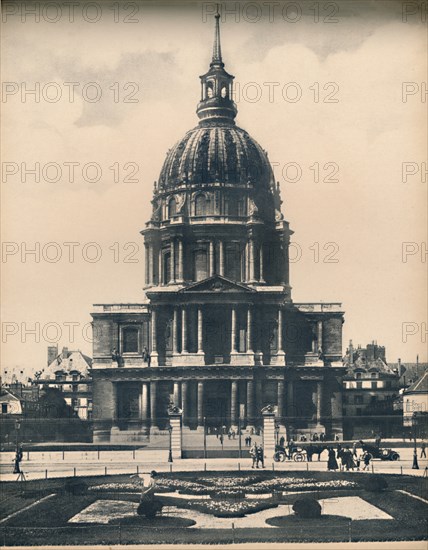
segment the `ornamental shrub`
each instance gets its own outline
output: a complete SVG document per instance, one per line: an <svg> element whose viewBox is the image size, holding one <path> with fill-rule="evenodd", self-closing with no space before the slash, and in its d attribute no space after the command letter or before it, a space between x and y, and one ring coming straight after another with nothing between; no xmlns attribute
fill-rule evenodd
<svg viewBox="0 0 428 550"><path fill-rule="evenodd" d="M304 497L296 500L293 506L293 510L298 517L305 518L317 518L321 516L321 506L316 499L309 497Z"/></svg>
<svg viewBox="0 0 428 550"><path fill-rule="evenodd" d="M161 511L163 506L161 502L154 498L144 498L144 496L141 500L139 505L137 509L137 515L144 516L149 519L153 519L157 514L157 513Z"/></svg>
<svg viewBox="0 0 428 550"><path fill-rule="evenodd" d="M366 480L365 487L366 491L377 492L382 492L388 488L388 484L386 480L383 476L377 475L369 475Z"/></svg>
<svg viewBox="0 0 428 550"><path fill-rule="evenodd" d="M82 495L86 493L88 489L88 486L86 482L77 478L78 479L68 479L65 483L64 489L66 493L73 495Z"/></svg>

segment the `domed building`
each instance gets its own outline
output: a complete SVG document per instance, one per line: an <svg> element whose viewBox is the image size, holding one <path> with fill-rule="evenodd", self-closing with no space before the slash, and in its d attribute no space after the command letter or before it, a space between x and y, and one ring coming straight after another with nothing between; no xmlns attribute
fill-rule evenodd
<svg viewBox="0 0 428 550"><path fill-rule="evenodd" d="M226 72L221 52L219 18L217 14L212 59L207 73L201 76L201 100L197 106L198 124L168 151L153 193L151 218L142 232L146 253L144 298L137 304L97 304L92 312L94 328L93 368L94 388L94 441L122 442L154 437L168 426L168 405L173 404L182 410L183 429L196 434L218 428L253 432L261 425L261 409L267 405L274 405L279 433L289 436L300 433L318 432L330 436L341 435L342 349L341 337L343 318L341 304L295 304L291 298L288 249L292 233L281 212L281 196L266 151L244 130L235 125L237 109L233 99L233 76Z"/></svg>

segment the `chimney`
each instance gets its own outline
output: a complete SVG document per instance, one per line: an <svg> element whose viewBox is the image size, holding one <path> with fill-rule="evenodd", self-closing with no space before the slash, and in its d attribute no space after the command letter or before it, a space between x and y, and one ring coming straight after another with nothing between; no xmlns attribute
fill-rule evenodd
<svg viewBox="0 0 428 550"><path fill-rule="evenodd" d="M397 362L398 364L398 374L401 378L402 372L401 357L400 359L399 357Z"/></svg>
<svg viewBox="0 0 428 550"><path fill-rule="evenodd" d="M62 352L63 359L67 359L68 353L68 347L63 347Z"/></svg>
<svg viewBox="0 0 428 550"><path fill-rule="evenodd" d="M52 345L54 346L48 346L48 353L47 362L48 366L54 361L58 354L58 349L57 345Z"/></svg>

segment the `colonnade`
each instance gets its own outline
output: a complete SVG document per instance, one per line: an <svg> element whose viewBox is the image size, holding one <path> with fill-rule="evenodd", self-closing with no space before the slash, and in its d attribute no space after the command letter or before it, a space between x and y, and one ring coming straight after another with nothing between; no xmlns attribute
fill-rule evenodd
<svg viewBox="0 0 428 550"><path fill-rule="evenodd" d="M180 355L180 361L186 365L186 356L191 355L201 356L205 355L204 346L204 312L209 306L192 305L173 306L172 321L172 349L173 355ZM230 349L230 355L231 363L244 360L248 364L253 364L254 358L254 353L261 350L254 350L254 306L247 304L231 304L230 309L231 320ZM152 305L151 316L151 366L159 366L159 353L158 307ZM279 307L276 314L277 326L277 352L273 362L277 364L285 364L285 355L283 337L283 309ZM197 308L197 333L196 337L197 349L190 352L189 347L189 331L190 327L189 310ZM238 313L246 307L245 332L245 351L239 351L238 340L238 334L240 327Z"/></svg>
<svg viewBox="0 0 428 550"><path fill-rule="evenodd" d="M147 286L181 283L192 278L185 268L185 241L182 237L170 238L170 243L168 248L169 256L167 256L160 245L149 241L145 243L145 281ZM265 283L265 271L264 244L251 237L245 244L241 243L241 252L244 256L244 264L241 275L241 281L249 283ZM205 245L207 252L207 274L209 278L215 275L226 276L225 254L226 241L217 239L204 239L195 243ZM165 280L165 261L169 261L169 280ZM241 266L241 257L237 260Z"/></svg>
<svg viewBox="0 0 428 550"><path fill-rule="evenodd" d="M209 383L213 380L201 379L194 380L173 380L172 402L183 410L183 422L186 426L190 422L198 427L203 427L206 414L206 401ZM229 389L227 418L232 429L237 427L240 414L240 405L245 403L245 415L247 422L247 428L253 427L262 405L262 395L256 395L256 391L263 393L262 387L257 390L255 379L229 379L228 383ZM158 411L164 407L158 407L159 399L165 398L165 391L158 389L162 381L153 380L141 382L139 419L135 418L132 420L150 421L151 428L156 430L159 424ZM276 402L278 423L283 424L286 417L295 418L294 399L294 380L278 379L276 383ZM323 389L323 381L316 382L316 413L313 419L317 425L321 425L322 417ZM112 394L113 402L113 427L118 426L118 398L119 394L117 386L121 383L113 382ZM244 394L240 393L244 388Z"/></svg>

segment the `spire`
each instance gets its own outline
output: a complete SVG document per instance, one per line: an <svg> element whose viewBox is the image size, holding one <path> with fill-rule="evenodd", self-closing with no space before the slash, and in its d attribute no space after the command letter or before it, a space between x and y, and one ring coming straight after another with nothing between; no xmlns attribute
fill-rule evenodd
<svg viewBox="0 0 428 550"><path fill-rule="evenodd" d="M221 51L220 32L220 25L219 21L220 19L220 15L218 11L218 4L217 7L217 12L215 16L216 21L215 22L215 32L213 48L213 52L211 66L215 65L219 65L224 66L222 59Z"/></svg>
<svg viewBox="0 0 428 550"><path fill-rule="evenodd" d="M202 123L211 122L215 121L225 123L234 124L234 119L237 113L236 106L232 99L233 93L233 82L234 76L225 71L222 59L220 37L220 15L217 8L217 12L215 15L215 31L212 58L208 72L200 76L201 84L201 100L197 107L197 113Z"/></svg>

